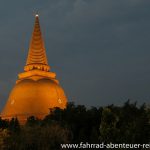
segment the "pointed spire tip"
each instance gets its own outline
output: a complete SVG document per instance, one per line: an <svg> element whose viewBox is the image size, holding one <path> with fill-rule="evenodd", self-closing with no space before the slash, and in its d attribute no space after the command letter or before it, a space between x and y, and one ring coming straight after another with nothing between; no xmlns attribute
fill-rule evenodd
<svg viewBox="0 0 150 150"><path fill-rule="evenodd" d="M44 65L48 65L48 63L45 50L44 41L42 37L42 34L40 28L39 16L36 12L35 17L35 21L33 29L33 31L30 43L28 55L26 65L32 65L31 69L32 68L37 68L35 67L39 64Z"/></svg>
<svg viewBox="0 0 150 150"><path fill-rule="evenodd" d="M36 14L35 17L39 17L39 14Z"/></svg>

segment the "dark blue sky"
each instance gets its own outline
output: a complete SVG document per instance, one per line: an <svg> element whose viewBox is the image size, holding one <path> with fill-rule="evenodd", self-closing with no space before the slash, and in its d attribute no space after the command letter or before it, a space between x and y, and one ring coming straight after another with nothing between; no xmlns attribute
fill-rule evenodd
<svg viewBox="0 0 150 150"><path fill-rule="evenodd" d="M123 104L128 98L139 103L140 104L144 102L149 103L150 95L150 1L146 0L63 0L12 0L1 0L0 5L0 78L0 109L3 107L8 97L10 91L14 85L17 78L17 74L23 71L27 55L29 43L33 27L35 11L38 11L40 16L40 21L46 48L48 60L53 72L57 72L57 78L64 89L69 100L79 104L84 104L90 106L97 106L111 104Z"/></svg>

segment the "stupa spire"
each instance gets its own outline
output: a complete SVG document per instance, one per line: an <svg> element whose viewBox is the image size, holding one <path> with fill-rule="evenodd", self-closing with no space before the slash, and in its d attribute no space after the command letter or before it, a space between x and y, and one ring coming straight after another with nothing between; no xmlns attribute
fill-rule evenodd
<svg viewBox="0 0 150 150"><path fill-rule="evenodd" d="M42 37L41 28L40 30L39 16L37 13L35 16L35 20L34 27L30 43L28 55L25 68L23 69L26 71L32 70L34 69L43 70L43 68L45 68L44 71L49 71L48 61L47 60L45 48L44 43L44 41ZM40 67L38 66L42 66L40 65L44 66L45 67Z"/></svg>

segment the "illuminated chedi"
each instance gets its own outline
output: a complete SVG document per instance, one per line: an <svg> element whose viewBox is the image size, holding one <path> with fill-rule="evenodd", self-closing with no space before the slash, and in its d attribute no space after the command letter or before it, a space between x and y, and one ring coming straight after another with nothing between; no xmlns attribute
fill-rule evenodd
<svg viewBox="0 0 150 150"><path fill-rule="evenodd" d="M9 119L13 117L17 117L21 123L25 121L27 117L32 116L32 115L42 119L46 115L49 113L50 108L58 107L63 109L66 107L67 99L65 95L63 90L59 84L58 80L56 80L56 74L52 72L50 72L50 67L48 64L44 43L41 33L39 21L39 17L37 14L35 17L35 22L34 29L32 35L26 64L24 68L24 72L19 74L16 83L10 94L7 102L1 114L2 118L7 119Z"/></svg>

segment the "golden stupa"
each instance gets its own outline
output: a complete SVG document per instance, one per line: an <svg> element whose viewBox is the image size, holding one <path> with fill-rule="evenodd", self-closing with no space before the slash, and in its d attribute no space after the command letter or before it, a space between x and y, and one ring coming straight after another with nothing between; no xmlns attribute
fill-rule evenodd
<svg viewBox="0 0 150 150"><path fill-rule="evenodd" d="M35 24L30 43L28 55L26 64L24 68L24 72L19 74L18 75L18 79L16 82L16 84L12 90L10 94L6 104L0 116L4 119L9 119L13 117L17 117L18 118L20 122L24 122L29 116L35 116L40 119L44 118L45 115L49 114L51 108L58 107L62 109L66 108L67 99L62 88L59 84L58 80L56 80L56 74L52 72L50 72L50 67L48 64L44 43L40 29L39 18L38 14L36 14L35 17Z"/></svg>

